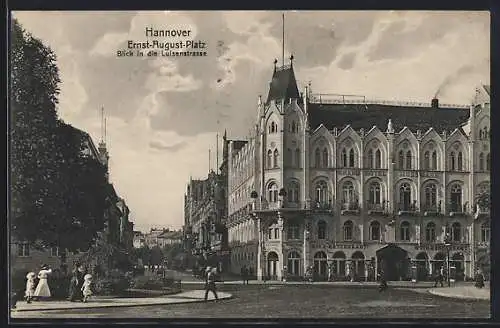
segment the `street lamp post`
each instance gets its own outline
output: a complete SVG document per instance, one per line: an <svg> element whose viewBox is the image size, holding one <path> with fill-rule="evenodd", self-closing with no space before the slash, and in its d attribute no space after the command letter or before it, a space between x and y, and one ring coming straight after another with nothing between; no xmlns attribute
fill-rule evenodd
<svg viewBox="0 0 500 328"><path fill-rule="evenodd" d="M448 287L451 287L450 272L450 252L451 240L450 236L448 232L447 231L445 237L444 241L444 245L446 249L447 255L446 254L447 272L447 283Z"/></svg>

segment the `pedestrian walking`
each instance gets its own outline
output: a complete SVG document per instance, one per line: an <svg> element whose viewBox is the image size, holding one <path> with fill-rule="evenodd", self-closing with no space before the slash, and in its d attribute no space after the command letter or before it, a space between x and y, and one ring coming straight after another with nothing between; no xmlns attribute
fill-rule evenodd
<svg viewBox="0 0 500 328"><path fill-rule="evenodd" d="M248 270L246 266L247 265L243 265L240 271L243 282L243 284L248 284Z"/></svg>
<svg viewBox="0 0 500 328"><path fill-rule="evenodd" d="M485 281L483 273L479 271L477 271L475 279L475 287L480 289L484 287L485 286L484 279Z"/></svg>
<svg viewBox="0 0 500 328"><path fill-rule="evenodd" d="M83 279L84 278L83 273L79 264L76 264L73 270L72 269L72 274L70 282L68 297L67 299L72 302L83 299L82 298L81 287Z"/></svg>
<svg viewBox="0 0 500 328"><path fill-rule="evenodd" d="M33 272L29 272L26 277L27 278L25 294L26 301L27 303L31 303L33 299L35 292L36 284L35 280L36 278L36 274Z"/></svg>
<svg viewBox="0 0 500 328"><path fill-rule="evenodd" d="M84 277L84 282L81 289L83 296L83 302L86 303L91 295L92 295L91 284L92 286L92 275L90 274L86 274Z"/></svg>
<svg viewBox="0 0 500 328"><path fill-rule="evenodd" d="M37 300L44 299L51 297L51 294L50 289L48 283L48 275L52 273L52 271L48 266L44 264L42 266L38 276L39 281L34 293L34 297L38 298L37 299Z"/></svg>
<svg viewBox="0 0 500 328"><path fill-rule="evenodd" d="M218 296L216 290L216 283L215 285L216 277L216 268L207 267L206 271L207 273L205 287L205 293L204 300L207 301L208 299L208 294L210 290L214 295L215 299L218 300Z"/></svg>
<svg viewBox="0 0 500 328"><path fill-rule="evenodd" d="M441 287L444 287L444 276L443 267L441 267L439 271L435 273L435 282L434 287L437 287L438 283L439 283Z"/></svg>
<svg viewBox="0 0 500 328"><path fill-rule="evenodd" d="M386 280L384 272L381 272L379 276L380 277L379 292L380 292L384 291L388 289L388 285Z"/></svg>

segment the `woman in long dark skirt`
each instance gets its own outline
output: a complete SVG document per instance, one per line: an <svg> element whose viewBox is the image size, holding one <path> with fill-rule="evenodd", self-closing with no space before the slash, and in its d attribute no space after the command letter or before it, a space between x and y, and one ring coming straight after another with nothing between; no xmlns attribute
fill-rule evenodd
<svg viewBox="0 0 500 328"><path fill-rule="evenodd" d="M73 302L78 301L82 299L81 285L83 284L83 276L81 268L82 267L78 265L73 269L70 283L68 300Z"/></svg>

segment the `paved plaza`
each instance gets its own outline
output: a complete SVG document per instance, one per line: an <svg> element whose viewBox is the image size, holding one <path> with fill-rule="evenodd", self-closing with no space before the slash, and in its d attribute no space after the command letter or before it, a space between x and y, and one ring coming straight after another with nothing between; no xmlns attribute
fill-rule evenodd
<svg viewBox="0 0 500 328"><path fill-rule="evenodd" d="M490 318L490 300L473 300L443 297L431 294L429 288L390 287L387 291L380 293L374 284L356 287L331 284L302 284L292 285L271 283L245 285L232 283L218 285L221 295L233 296L217 302L199 302L202 293L197 285L183 284L184 293L175 296L183 298L184 303L162 301L162 299L170 299L174 296L156 297L158 303L144 304L147 300L136 299L137 307L129 299L127 307L117 306L64 309L57 310L19 311L13 313L12 318L37 318L41 319L62 318L113 318L118 320L130 318L168 318L172 319L225 318L349 318L372 318L427 319ZM188 301L187 294L198 301Z"/></svg>

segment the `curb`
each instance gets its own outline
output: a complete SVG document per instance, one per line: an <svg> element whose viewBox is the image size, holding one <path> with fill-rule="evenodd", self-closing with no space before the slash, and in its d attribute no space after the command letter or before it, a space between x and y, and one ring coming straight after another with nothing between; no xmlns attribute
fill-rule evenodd
<svg viewBox="0 0 500 328"><path fill-rule="evenodd" d="M71 308L65 307L49 308L40 309L42 308L11 309L11 312L17 313L22 312L45 311L52 311L75 310L87 309L104 308L134 307L150 306L167 305L172 305L192 303L211 302L216 301L216 299L210 299L206 301L203 299L185 297L183 301L181 297L178 297L179 301L173 302L162 302L154 303L138 304L134 303L126 304L92 305L72 307ZM219 297L219 301L233 299L234 295L227 293L230 295L223 297ZM91 304L90 302L85 304Z"/></svg>
<svg viewBox="0 0 500 328"><path fill-rule="evenodd" d="M292 286L326 286L340 288L378 288L380 283L368 282L351 283L335 282L311 282L313 283L305 282L286 282L270 281L272 282L260 283L253 283L247 284L227 282L219 282L218 286L239 286L237 285L246 286L285 286L283 287ZM388 282L389 287L405 289L427 289L432 288L432 285L405 285L394 283ZM192 285L205 284L202 282L189 282L184 284L186 286Z"/></svg>
<svg viewBox="0 0 500 328"><path fill-rule="evenodd" d="M490 298L482 298L471 296L466 295L450 294L444 293L431 289L428 292L433 295L446 298L451 298L469 300L483 301L487 301L491 300L491 296Z"/></svg>

